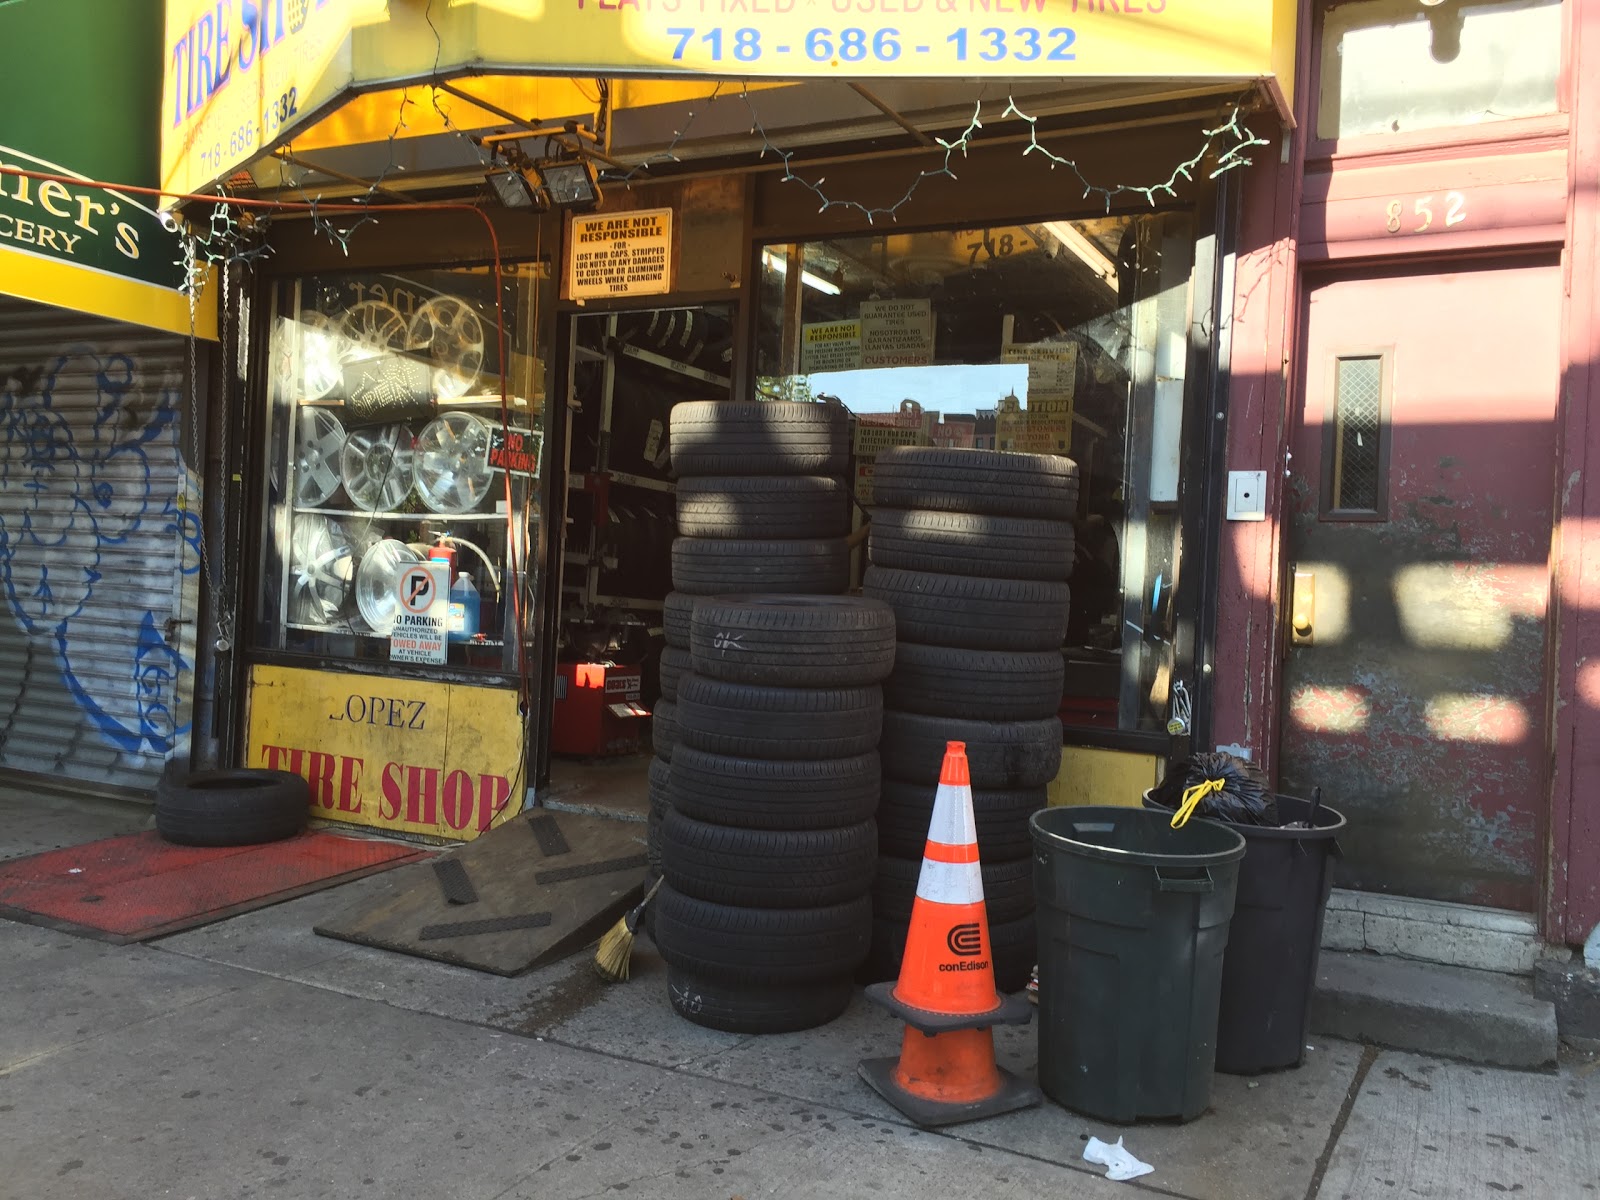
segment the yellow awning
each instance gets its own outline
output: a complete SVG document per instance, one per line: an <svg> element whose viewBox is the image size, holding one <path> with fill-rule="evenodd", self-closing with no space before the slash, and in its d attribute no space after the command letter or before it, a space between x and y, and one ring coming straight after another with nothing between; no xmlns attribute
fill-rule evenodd
<svg viewBox="0 0 1600 1200"><path fill-rule="evenodd" d="M425 89L404 106L398 98L407 85L470 77L469 91L492 106L534 119L595 110L597 77L613 80L612 110L641 108L709 94L718 81L800 82L898 80L1081 82L1129 81L1204 86L1263 84L1287 120L1292 106L1296 0L900 0L815 7L800 0L732 0L704 6L681 0L252 0L166 0L165 81L162 115L162 186L195 193L292 138L295 150L417 136L445 128L478 129L506 124L497 114Z"/></svg>

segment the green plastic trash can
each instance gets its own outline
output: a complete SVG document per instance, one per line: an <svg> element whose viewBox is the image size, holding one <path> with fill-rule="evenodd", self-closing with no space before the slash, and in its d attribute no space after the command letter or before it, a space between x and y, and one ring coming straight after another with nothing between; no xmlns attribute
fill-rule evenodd
<svg viewBox="0 0 1600 1200"><path fill-rule="evenodd" d="M1196 819L1173 831L1166 815L1132 807L1050 807L1032 815L1039 951L1039 1083L1046 1094L1065 1107L1108 1121L1128 1123L1143 1119L1194 1119L1208 1107L1214 1065L1222 971L1244 839L1224 825Z"/></svg>

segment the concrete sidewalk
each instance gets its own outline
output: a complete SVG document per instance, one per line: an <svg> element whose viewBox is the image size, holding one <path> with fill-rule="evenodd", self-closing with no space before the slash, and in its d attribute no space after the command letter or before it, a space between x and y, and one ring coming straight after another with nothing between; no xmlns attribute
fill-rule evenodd
<svg viewBox="0 0 1600 1200"><path fill-rule="evenodd" d="M500 979L313 936L314 921L386 886L381 875L144 946L115 947L0 921L0 1197L169 1197L572 1198L604 1194L670 1198L1012 1196L1162 1195L1211 1200L1363 1200L1367 1197L1590 1197L1600 1185L1600 1070L1577 1062L1552 1075L1505 1072L1315 1040L1303 1069L1251 1080L1217 1076L1211 1112L1191 1124L1111 1128L1053 1106L929 1133L914 1129L855 1077L861 1057L894 1053L900 1027L859 999L841 1019L817 1031L762 1038L719 1034L684 1023L667 1005L662 964L642 937L628 984L604 986L582 956L518 979ZM1132 1183L1110 1184L1079 1158L1089 1135L1126 1141L1156 1172ZM998 1031L1004 1064L1032 1076L1036 1060L1033 1028Z"/></svg>

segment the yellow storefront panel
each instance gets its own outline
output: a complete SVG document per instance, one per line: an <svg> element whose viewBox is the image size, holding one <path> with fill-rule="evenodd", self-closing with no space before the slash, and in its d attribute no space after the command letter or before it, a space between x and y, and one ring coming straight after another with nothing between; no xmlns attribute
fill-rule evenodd
<svg viewBox="0 0 1600 1200"><path fill-rule="evenodd" d="M1161 776L1162 759L1152 755L1068 745L1063 748L1062 763L1057 778L1049 785L1049 805L1117 805L1137 807L1142 804L1142 793L1158 784Z"/></svg>
<svg viewBox="0 0 1600 1200"><path fill-rule="evenodd" d="M526 783L522 769L523 732L515 691L382 677L369 677L262 665L251 669L246 766L293 771L311 786L313 817L443 838L471 839L521 810Z"/></svg>

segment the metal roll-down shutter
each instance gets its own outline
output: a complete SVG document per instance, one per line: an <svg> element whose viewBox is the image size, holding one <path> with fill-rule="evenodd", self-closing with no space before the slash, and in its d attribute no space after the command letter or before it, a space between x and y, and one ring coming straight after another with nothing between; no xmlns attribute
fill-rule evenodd
<svg viewBox="0 0 1600 1200"><path fill-rule="evenodd" d="M168 334L0 296L0 770L24 772L86 787L149 790L169 756L187 748L195 654L195 622L200 574L196 543L197 489L184 470L179 448L193 409L187 388L188 342Z"/></svg>

